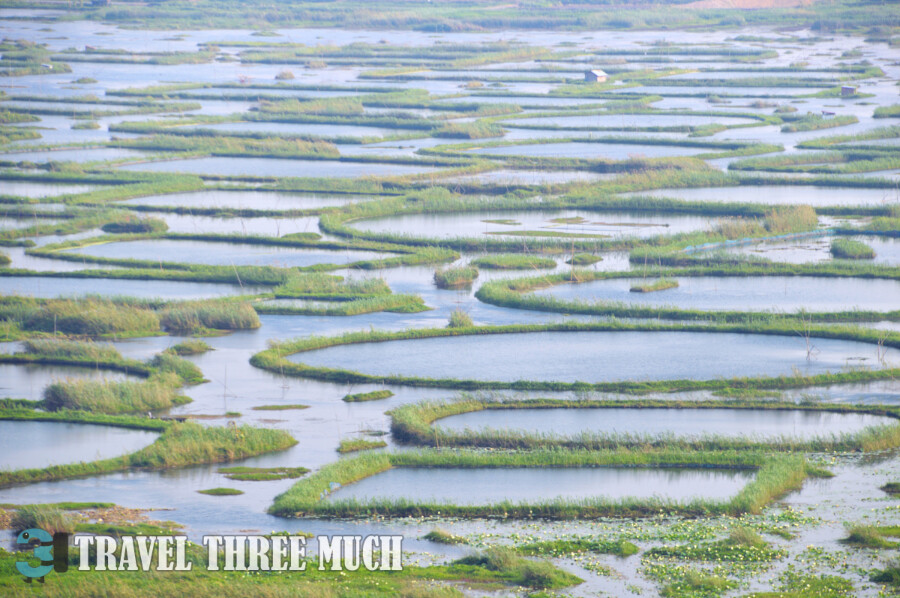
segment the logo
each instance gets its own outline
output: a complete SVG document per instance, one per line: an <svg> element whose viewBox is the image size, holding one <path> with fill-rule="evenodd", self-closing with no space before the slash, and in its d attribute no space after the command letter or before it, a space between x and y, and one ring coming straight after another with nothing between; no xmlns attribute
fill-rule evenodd
<svg viewBox="0 0 900 598"><path fill-rule="evenodd" d="M16 561L16 568L24 577L24 581L30 584L35 579L44 584L44 576L53 571L64 574L68 569L68 533L56 533L52 535L43 529L31 528L20 533L17 538L17 544L27 546L36 541L37 545L32 550L32 556L40 560L40 565L35 566L25 561Z"/></svg>

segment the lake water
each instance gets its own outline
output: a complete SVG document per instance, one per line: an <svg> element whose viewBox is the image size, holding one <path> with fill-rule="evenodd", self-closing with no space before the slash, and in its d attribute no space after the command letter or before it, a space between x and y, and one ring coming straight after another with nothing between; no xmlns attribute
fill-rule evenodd
<svg viewBox="0 0 900 598"><path fill-rule="evenodd" d="M471 150L471 153L489 155L543 157L559 158L568 157L572 158L622 160L638 157L650 157L685 156L720 151L715 148L689 147L670 145L652 145L642 144L569 142L571 143L552 143L478 148Z"/></svg>
<svg viewBox="0 0 900 598"><path fill-rule="evenodd" d="M324 177L351 178L377 176L382 177L392 177L434 172L440 170L432 167L379 163L345 162L334 160L318 160L263 158L204 157L127 165L119 168L123 170L155 172L179 172L206 175L289 177Z"/></svg>
<svg viewBox="0 0 900 598"><path fill-rule="evenodd" d="M130 199L120 203L124 205L171 206L190 208L213 208L243 210L300 210L339 206L360 201L378 199L374 196L346 195L334 195L300 192L296 193L243 190L206 190L196 192L171 194Z"/></svg>
<svg viewBox="0 0 900 598"><path fill-rule="evenodd" d="M264 265L286 267L300 267L318 264L349 264L357 261L383 259L396 256L398 254L369 251L313 249L250 244L159 239L106 243L68 250L70 252L99 257L152 260L181 263L197 263L217 265Z"/></svg>
<svg viewBox="0 0 900 598"><path fill-rule="evenodd" d="M837 187L826 187L806 185L774 185L758 186L744 185L731 187L713 187L682 189L663 189L633 193L628 195L675 198L690 201L713 202L736 202L774 204L804 204L814 206L872 206L893 205L898 203L898 193L892 189Z"/></svg>
<svg viewBox="0 0 900 598"><path fill-rule="evenodd" d="M667 435L696 438L706 436L718 436L772 439L783 437L805 439L836 436L858 432L870 426L896 424L898 419L864 414L795 410L736 409L594 408L572 408L568 409L489 409L453 416L435 421L435 426L454 432L491 430L514 431L536 434L571 436L582 434L613 434L646 436Z"/></svg>
<svg viewBox="0 0 900 598"><path fill-rule="evenodd" d="M466 213L410 214L351 223L352 227L363 230L432 238L473 237L507 235L522 231L558 232L566 234L601 235L612 238L621 237L644 237L685 232L710 228L711 219L705 217L676 215L660 215L644 213L599 212L570 209L538 210L484 211ZM582 218L578 223L553 222L554 219ZM488 222L501 220L509 222Z"/></svg>
<svg viewBox="0 0 900 598"><path fill-rule="evenodd" d="M136 451L152 443L159 436L155 432L98 425L55 422L0 421L0 470L12 470L43 467L80 462L87 462L119 456Z"/></svg>
<svg viewBox="0 0 900 598"><path fill-rule="evenodd" d="M839 371L847 365L861 363L876 366L876 346L864 343L814 338L816 353L808 360L805 340L798 336L689 332L604 331L600 332L546 332L448 337L341 345L292 355L288 359L318 367L349 369L372 375L391 375L512 382L522 380L605 382L628 380L709 379L742 376L769 376L790 375L794 369L808 374ZM889 350L887 360L893 364L900 356L900 350Z"/></svg>
<svg viewBox="0 0 900 598"><path fill-rule="evenodd" d="M897 309L900 295L900 281L893 280L799 276L795 277L768 276L756 277L711 277L677 277L678 287L655 292L639 293L630 291L631 286L651 282L656 279L616 279L595 281L578 284L566 284L536 291L537 295L549 295L560 299L620 303L637 306L677 307L681 309L790 312L803 310L835 312L853 310L892 311Z"/></svg>
<svg viewBox="0 0 900 598"><path fill-rule="evenodd" d="M598 467L594 468L501 468L476 469L456 468L394 468L341 488L330 495L330 501L346 500L401 499L418 502L476 505L496 504L503 501L534 503L556 500L585 501L593 499L654 498L684 501L692 499L726 499L738 493L754 476L752 471L708 471L684 469L623 469Z"/></svg>

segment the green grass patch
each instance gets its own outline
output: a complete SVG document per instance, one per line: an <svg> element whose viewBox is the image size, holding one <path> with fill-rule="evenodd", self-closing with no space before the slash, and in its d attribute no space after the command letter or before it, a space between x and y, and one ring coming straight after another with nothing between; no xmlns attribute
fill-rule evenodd
<svg viewBox="0 0 900 598"><path fill-rule="evenodd" d="M881 490L887 493L892 495L896 495L900 494L900 482L890 482L880 487Z"/></svg>
<svg viewBox="0 0 900 598"><path fill-rule="evenodd" d="M231 488L223 487L210 488L212 489L198 490L197 492L202 494L214 496L228 496L241 495L245 493L240 490Z"/></svg>
<svg viewBox="0 0 900 598"><path fill-rule="evenodd" d="M889 549L899 547L900 543L888 540L885 536L895 536L900 535L900 529L896 526L881 527L870 525L857 524L848 526L848 536L840 541L846 544L864 548L881 549Z"/></svg>
<svg viewBox="0 0 900 598"><path fill-rule="evenodd" d="M587 266L604 260L601 256L585 253L576 253L570 258L565 263L576 266Z"/></svg>
<svg viewBox="0 0 900 598"><path fill-rule="evenodd" d="M677 288L679 284L677 280L668 278L660 278L653 282L634 285L630 287L630 292L634 292L643 293L663 291L673 288Z"/></svg>
<svg viewBox="0 0 900 598"><path fill-rule="evenodd" d="M185 333L195 333L210 329L219 330L231 330L254 329L261 326L257 313L250 303L245 302L214 300L205 300L180 303L166 309L160 313L160 323L163 328L169 331Z"/></svg>
<svg viewBox="0 0 900 598"><path fill-rule="evenodd" d="M468 312L460 308L455 308L451 313L449 318L447 328L465 328L474 326L474 322Z"/></svg>
<svg viewBox="0 0 900 598"><path fill-rule="evenodd" d="M519 545L515 549L519 554L530 556L550 556L561 558L583 553L609 554L621 557L626 557L639 553L639 548L634 544L624 539L612 540L605 540L588 537L574 537L569 539L550 540Z"/></svg>
<svg viewBox="0 0 900 598"><path fill-rule="evenodd" d="M799 487L808 475L822 475L799 455L770 455L744 450L740 451L628 450L623 449L592 451L562 449L506 452L455 450L421 450L397 452L369 452L330 464L295 484L291 489L277 496L269 512L280 516L345 517L416 517L431 516L477 518L558 519L653 516L664 510L671 515L698 516L702 515L756 513L777 496ZM611 500L600 497L589 497L578 500L552 500L543 502L513 503L509 501L485 505L457 505L444 502L422 503L404 499L367 501L347 500L323 501L334 489L334 484L347 485L395 467L432 468L530 468L627 467L732 468L756 471L756 477L731 499L722 501L695 499L688 502L654 498Z"/></svg>
<svg viewBox="0 0 900 598"><path fill-rule="evenodd" d="M201 339L188 339L169 348L168 350L179 356L192 355L200 355L214 349Z"/></svg>
<svg viewBox="0 0 900 598"><path fill-rule="evenodd" d="M871 247L862 242L851 239L841 238L837 238L832 241L830 248L830 252L833 257L841 259L852 259L863 260L874 259L875 253Z"/></svg>
<svg viewBox="0 0 900 598"><path fill-rule="evenodd" d="M425 535L421 538L438 543L449 545L468 544L468 540L464 537L453 534L450 532L440 528L436 528Z"/></svg>
<svg viewBox="0 0 900 598"><path fill-rule="evenodd" d="M456 267L448 267L434 271L434 281L437 287L443 289L458 289L470 287L479 274L478 269L473 266L460 266Z"/></svg>
<svg viewBox="0 0 900 598"><path fill-rule="evenodd" d="M309 405L297 404L288 404L286 405L277 404L273 405L265 405L257 406L252 408L253 410L264 411L273 411L296 410L300 410L309 408Z"/></svg>
<svg viewBox="0 0 900 598"><path fill-rule="evenodd" d="M382 440L370 440L362 438L356 438L352 439L342 439L337 450L341 454L363 451L387 447L387 443Z"/></svg>
<svg viewBox="0 0 900 598"><path fill-rule="evenodd" d="M302 467L284 467L264 468L240 466L219 468L217 471L226 475L228 479L243 481L272 481L284 479L293 479L298 478L309 472L309 469Z"/></svg>
<svg viewBox="0 0 900 598"><path fill-rule="evenodd" d="M391 390L377 390L371 392L351 394L345 395L342 400L345 402L363 402L387 399L395 395Z"/></svg>
<svg viewBox="0 0 900 598"><path fill-rule="evenodd" d="M555 267L556 263L553 259L545 257L519 254L494 254L496 255L485 256L472 260L471 264L480 268L490 269L511 270L546 269Z"/></svg>

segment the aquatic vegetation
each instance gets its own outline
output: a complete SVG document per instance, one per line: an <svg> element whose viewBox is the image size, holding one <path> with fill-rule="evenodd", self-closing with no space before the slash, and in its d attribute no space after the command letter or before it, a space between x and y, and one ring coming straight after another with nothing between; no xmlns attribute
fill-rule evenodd
<svg viewBox="0 0 900 598"><path fill-rule="evenodd" d="M221 487L217 487L209 489L202 490L198 490L197 493L213 496L231 496L244 494L243 491L231 488Z"/></svg>
<svg viewBox="0 0 900 598"><path fill-rule="evenodd" d="M164 409L189 402L188 398L177 394L182 381L176 374L155 376L142 382L69 379L53 383L45 389L43 403L45 408L51 411L68 410L84 410L97 413L119 414L124 413L145 413L149 411Z"/></svg>
<svg viewBox="0 0 900 598"><path fill-rule="evenodd" d="M361 402L386 399L395 395L391 390L377 390L363 393L349 394L344 396L342 400L345 402Z"/></svg>
<svg viewBox="0 0 900 598"><path fill-rule="evenodd" d="M163 232L167 230L168 226L165 221L155 218L129 216L121 220L104 224L101 228L104 232L112 234L149 233Z"/></svg>
<svg viewBox="0 0 900 598"><path fill-rule="evenodd" d="M352 439L345 439L341 441L337 451L342 454L361 451L367 451L373 449L383 448L387 446L387 442L380 440L369 440L362 438L356 438Z"/></svg>
<svg viewBox="0 0 900 598"><path fill-rule="evenodd" d="M588 552L602 554L610 554L622 557L630 556L639 553L639 548L634 544L626 540L600 540L588 537L576 537L576 538L545 541L518 545L515 549L519 554L528 556L547 555L558 557L564 557L574 554Z"/></svg>
<svg viewBox="0 0 900 598"><path fill-rule="evenodd" d="M280 467L266 468L239 466L219 468L217 471L226 475L228 479L243 481L272 481L284 479L295 479L309 472L308 469L301 467Z"/></svg>
<svg viewBox="0 0 900 598"><path fill-rule="evenodd" d="M60 533L71 533L75 531L75 524L57 505L22 505L15 510L10 521L11 528L15 533L32 528L42 529L51 534Z"/></svg>
<svg viewBox="0 0 900 598"><path fill-rule="evenodd" d="M54 419L53 414L33 415L26 412L6 411L0 415L4 419L31 419L65 421L103 422L107 425L122 425L164 430L159 438L152 444L136 452L121 457L93 462L53 466L41 469L26 469L10 471L0 471L0 487L87 476L136 468L161 469L183 467L196 464L230 462L265 453L286 449L297 443L286 431L245 426L231 427L206 427L193 423L171 423L143 418L122 419L111 416L90 416L77 419L72 412L60 412Z"/></svg>
<svg viewBox="0 0 900 598"><path fill-rule="evenodd" d="M310 407L308 405L298 404L287 404L283 405L279 404L273 405L264 405L256 406L252 408L253 410L268 411L272 411L295 410L306 409Z"/></svg>
<svg viewBox="0 0 900 598"><path fill-rule="evenodd" d="M665 278L660 278L655 281L631 286L630 291L642 293L663 291L672 288L676 288L680 285L677 280Z"/></svg>
<svg viewBox="0 0 900 598"><path fill-rule="evenodd" d="M425 535L421 539L429 540L437 543L450 545L461 544L467 544L468 540L464 537L453 534L450 532L440 528L436 528Z"/></svg>
<svg viewBox="0 0 900 598"><path fill-rule="evenodd" d="M836 238L831 242L830 252L835 258L844 259L874 259L875 253L871 247L862 242L851 239L841 238Z"/></svg>
<svg viewBox="0 0 900 598"><path fill-rule="evenodd" d="M201 339L188 339L170 347L169 351L170 351L179 356L190 355L196 355L205 353L214 349Z"/></svg>
<svg viewBox="0 0 900 598"><path fill-rule="evenodd" d="M449 267L441 269L435 271L434 276L435 283L438 288L447 289L454 289L470 287L479 274L477 268L472 266L459 266L457 267Z"/></svg>
<svg viewBox="0 0 900 598"><path fill-rule="evenodd" d="M453 562L450 566L478 566L497 573L510 583L538 589L560 589L580 583L582 580L574 575L556 567L547 561L531 561L517 556L514 551L504 548L496 547L487 550L482 553L468 556Z"/></svg>
<svg viewBox="0 0 900 598"><path fill-rule="evenodd" d="M556 267L556 262L551 258L536 256L517 254L495 254L493 255L480 257L472 260L471 264L480 268L489 269L512 270L543 269L552 268Z"/></svg>
<svg viewBox="0 0 900 598"><path fill-rule="evenodd" d="M847 544L865 548L880 549L888 549L900 546L900 542L887 540L885 536L900 536L900 527L896 526L888 527L880 527L871 525L857 524L848 526L848 536L841 541Z"/></svg>
<svg viewBox="0 0 900 598"><path fill-rule="evenodd" d="M601 256L585 253L577 253L567 260L566 263L575 266L587 266L604 260Z"/></svg>
<svg viewBox="0 0 900 598"><path fill-rule="evenodd" d="M470 315L465 311L459 308L457 308L451 312L447 327L450 328L465 328L474 326L474 323Z"/></svg>
<svg viewBox="0 0 900 598"><path fill-rule="evenodd" d="M160 313L160 324L165 330L186 333L201 333L207 329L222 330L252 329L259 328L261 324L256 312L251 304L246 302L206 300L180 303L167 308Z"/></svg>
<svg viewBox="0 0 900 598"><path fill-rule="evenodd" d="M881 487L880 489L885 492L889 494L894 494L892 495L900 494L900 482L889 482Z"/></svg>

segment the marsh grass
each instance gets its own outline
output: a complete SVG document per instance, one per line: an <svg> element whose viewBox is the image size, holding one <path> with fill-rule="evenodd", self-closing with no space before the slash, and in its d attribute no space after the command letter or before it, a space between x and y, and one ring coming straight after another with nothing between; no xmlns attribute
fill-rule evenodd
<svg viewBox="0 0 900 598"><path fill-rule="evenodd" d="M199 464L230 462L265 453L283 450L296 444L296 440L285 431L244 426L206 427L193 423L171 423L142 418L102 415L79 416L78 412L65 412L43 415L39 413L8 411L0 415L5 419L17 419L47 421L78 421L159 430L164 431L155 442L139 451L115 458L92 462L53 466L40 469L26 469L0 472L0 487L89 476L137 468L156 469L176 468Z"/></svg>
<svg viewBox="0 0 900 598"><path fill-rule="evenodd" d="M555 267L556 263L552 258L519 254L495 254L493 255L480 257L472 261L471 264L480 268L490 269L511 270L546 269Z"/></svg>
<svg viewBox="0 0 900 598"><path fill-rule="evenodd" d="M241 495L245 493L240 490L231 488L223 487L217 487L213 488L204 490L198 490L197 492L202 494L214 496L228 496Z"/></svg>
<svg viewBox="0 0 900 598"><path fill-rule="evenodd" d="M437 287L443 289L458 289L470 287L479 274L478 269L473 266L459 266L455 267L448 267L434 271L434 281Z"/></svg>
<svg viewBox="0 0 900 598"><path fill-rule="evenodd" d="M130 413L145 413L187 403L191 399L178 395L177 390L182 382L176 373L155 375L148 380L139 382L74 379L69 379L51 384L44 391L44 407L49 411L72 410L83 410L95 413L117 414Z"/></svg>
<svg viewBox="0 0 900 598"><path fill-rule="evenodd" d="M350 394L346 395L341 399L345 402L363 402L387 399L395 395L393 392L385 389L386 390L379 390L362 393Z"/></svg>
<svg viewBox="0 0 900 598"><path fill-rule="evenodd" d="M447 327L450 328L464 328L473 327L474 323L470 315L466 311L461 308L457 308L451 311Z"/></svg>
<svg viewBox="0 0 900 598"><path fill-rule="evenodd" d="M566 261L566 263L575 266L587 266L604 260L601 256L585 253L576 253Z"/></svg>
<svg viewBox="0 0 900 598"><path fill-rule="evenodd" d="M226 474L226 478L239 481L272 481L284 479L293 479L298 478L309 472L309 469L302 467L282 467L264 468L240 466L218 468L217 472Z"/></svg>
<svg viewBox="0 0 900 598"><path fill-rule="evenodd" d="M900 494L900 482L890 482L880 487L881 490L887 493L892 495L896 495Z"/></svg>
<svg viewBox="0 0 900 598"><path fill-rule="evenodd" d="M191 355L200 355L214 349L201 339L187 339L169 348L168 351L180 356Z"/></svg>
<svg viewBox="0 0 900 598"><path fill-rule="evenodd" d="M61 299L42 302L23 298L19 301L11 297L5 299L0 306L0 313L5 312L20 322L23 329L35 331L97 336L119 333L151 333L160 329L159 318L152 310L100 298L82 299ZM16 304L20 311L17 315L12 314Z"/></svg>
<svg viewBox="0 0 900 598"><path fill-rule="evenodd" d="M164 232L169 229L167 223L163 220L155 218L128 215L120 220L105 224L100 228L105 232L111 234L152 233Z"/></svg>
<svg viewBox="0 0 900 598"><path fill-rule="evenodd" d="M841 238L836 238L831 242L830 251L831 255L836 258L841 259L867 260L875 258L875 251L869 246L862 242L851 239Z"/></svg>
<svg viewBox="0 0 900 598"><path fill-rule="evenodd" d="M900 535L900 528L895 526L882 528L877 526L860 524L854 524L847 527L848 536L840 541L843 543L865 548L878 549L886 549L897 548L900 544L899 542L887 540L885 536L895 536Z"/></svg>
<svg viewBox="0 0 900 598"><path fill-rule="evenodd" d="M621 557L626 557L639 553L639 548L634 544L624 539L610 540L605 540L584 536L564 539L535 542L519 545L514 549L520 554L528 556L547 555L557 557L568 557L574 554L584 553L609 554Z"/></svg>
<svg viewBox="0 0 900 598"><path fill-rule="evenodd" d="M260 328L261 324L256 311L250 303L234 301L210 300L179 303L160 312L160 324L165 330L187 333L201 332L208 329L221 330L235 330Z"/></svg>
<svg viewBox="0 0 900 598"><path fill-rule="evenodd" d="M380 440L370 440L362 438L355 438L353 439L341 439L337 452L344 454L354 452L365 451L387 447L387 442Z"/></svg>
<svg viewBox="0 0 900 598"><path fill-rule="evenodd" d="M266 411L300 410L309 408L309 405L297 404L288 404L286 405L277 404L273 405L265 405L257 406L252 408L253 410Z"/></svg>
<svg viewBox="0 0 900 598"><path fill-rule="evenodd" d="M436 528L423 536L422 539L442 544L451 545L464 544L468 544L468 540L464 537L453 534L446 530L440 528Z"/></svg>
<svg viewBox="0 0 900 598"><path fill-rule="evenodd" d="M474 566L497 572L506 582L536 589L559 589L578 584L584 581L574 575L556 567L548 561L533 561L517 556L513 550L501 547L492 547L481 553L467 556L452 562L450 567L469 567Z"/></svg>
<svg viewBox="0 0 900 598"><path fill-rule="evenodd" d="M669 289L676 288L680 285L677 280L669 278L661 278L649 283L633 285L630 288L630 292L634 292L643 293L663 291Z"/></svg>
<svg viewBox="0 0 900 598"><path fill-rule="evenodd" d="M51 534L60 533L71 533L75 531L75 523L61 509L54 505L23 505L15 510L11 519L11 524L13 532L20 532L32 528L42 529Z"/></svg>

